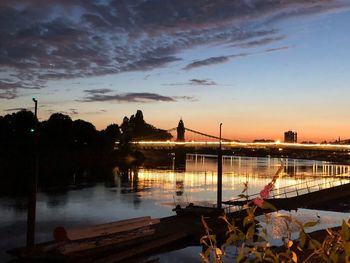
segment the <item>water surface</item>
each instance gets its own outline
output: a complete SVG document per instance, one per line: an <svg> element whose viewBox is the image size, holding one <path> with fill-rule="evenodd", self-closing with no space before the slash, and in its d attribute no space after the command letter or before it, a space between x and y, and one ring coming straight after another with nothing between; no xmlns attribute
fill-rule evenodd
<svg viewBox="0 0 350 263"><path fill-rule="evenodd" d="M52 230L57 226L61 225L67 228L73 228L114 221L133 217L150 216L155 218L173 215L172 209L176 204L201 203L215 204L216 200L217 164L215 157L207 155L188 155L185 163L161 167L132 169L127 174L115 169L110 180L81 187L72 187L66 190L54 191L39 191L37 198L37 209L36 242L52 240ZM223 200L228 200L236 197L242 192L244 183L248 182L248 194L258 193L272 178L280 165L281 159L269 158L225 157L223 163ZM22 197L0 197L0 262L10 259L5 253L6 249L25 245L26 217L26 199ZM303 160L292 160L284 159L284 172L277 180L276 187L282 187L298 184L300 188L305 188L306 182L326 182L337 176L343 176L349 172L349 166L333 165L326 162ZM197 260L199 248L195 247L160 255L160 262L168 262L169 257L175 253L180 257L193 261L193 251ZM327 215L327 222L333 217L339 221L337 215Z"/></svg>

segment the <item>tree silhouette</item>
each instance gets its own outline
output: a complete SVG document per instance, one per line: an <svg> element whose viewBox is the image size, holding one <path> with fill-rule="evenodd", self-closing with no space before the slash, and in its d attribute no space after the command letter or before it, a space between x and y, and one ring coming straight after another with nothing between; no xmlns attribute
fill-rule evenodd
<svg viewBox="0 0 350 263"><path fill-rule="evenodd" d="M155 127L145 122L142 111L138 110L134 116L133 114L130 118L124 117L122 125L123 136L129 141L133 140L137 141L144 140L168 140L172 138L172 135L166 131Z"/></svg>

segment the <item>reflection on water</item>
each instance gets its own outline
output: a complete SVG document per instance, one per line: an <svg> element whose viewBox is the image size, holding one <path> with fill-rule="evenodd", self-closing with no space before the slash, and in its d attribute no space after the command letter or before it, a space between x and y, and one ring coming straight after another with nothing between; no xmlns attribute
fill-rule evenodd
<svg viewBox="0 0 350 263"><path fill-rule="evenodd" d="M144 168L124 170L114 169L109 179L104 182L79 187L75 185L71 186L69 190L57 192L42 192L38 193L37 210L37 223L36 234L37 242L50 240L52 231L56 226L61 225L71 228L119 220L134 217L149 215L153 217L161 217L173 214L171 210L178 203L185 204L191 202L215 203L216 199L217 166L216 157L205 155L187 155L187 159L180 162L173 162L172 166L153 168ZM223 163L223 201L239 196L243 188L243 183L248 182L248 193L253 194L259 192L271 179L280 164L280 159L270 158L225 157ZM26 201L23 197L1 197L0 202L0 261L7 258L4 253L5 249L25 245ZM277 188L313 180L327 181L336 176L341 176L349 172L349 166L333 165L325 162L298 160L283 160L285 164L284 172L276 182Z"/></svg>
<svg viewBox="0 0 350 263"><path fill-rule="evenodd" d="M278 246L282 245L284 243L282 241L289 229L292 235L293 240L294 239L298 238L300 227L296 220L300 223L304 224L308 222L318 222L315 226L304 228L307 233L315 231L322 229L335 227L341 225L343 220L347 221L350 217L350 213L344 213L324 211L318 211L306 209L299 209L296 211L280 211L266 215L257 217L257 219L260 223L262 228L267 230L267 239L271 245ZM288 217L292 220L287 220L284 216Z"/></svg>

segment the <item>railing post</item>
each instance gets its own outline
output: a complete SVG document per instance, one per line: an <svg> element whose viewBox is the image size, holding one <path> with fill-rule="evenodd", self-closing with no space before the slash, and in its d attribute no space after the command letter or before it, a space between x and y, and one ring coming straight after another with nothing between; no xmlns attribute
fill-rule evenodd
<svg viewBox="0 0 350 263"><path fill-rule="evenodd" d="M218 158L218 170L217 187L217 208L221 208L222 206L222 160L221 137L222 123L220 123L219 137L219 141Z"/></svg>

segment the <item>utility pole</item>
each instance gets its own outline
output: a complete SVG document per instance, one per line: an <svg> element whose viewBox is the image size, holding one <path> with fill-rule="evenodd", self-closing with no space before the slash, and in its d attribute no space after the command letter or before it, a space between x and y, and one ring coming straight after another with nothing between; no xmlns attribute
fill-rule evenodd
<svg viewBox="0 0 350 263"><path fill-rule="evenodd" d="M33 247L35 243L35 232L36 210L36 199L37 189L38 167L38 131L37 122L38 124L37 113L37 105L38 101L34 96L32 99L35 104L35 124L34 129L31 130L34 132L34 150L33 148L34 154L34 173L31 179L31 183L29 191L28 200L27 223L27 231L26 244L26 248L29 249L33 248Z"/></svg>
<svg viewBox="0 0 350 263"><path fill-rule="evenodd" d="M219 136L219 140L218 159L218 167L217 171L218 175L217 182L217 208L221 208L222 206L222 149L221 145L222 137L222 123L220 123Z"/></svg>

